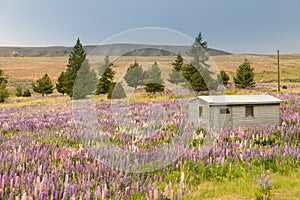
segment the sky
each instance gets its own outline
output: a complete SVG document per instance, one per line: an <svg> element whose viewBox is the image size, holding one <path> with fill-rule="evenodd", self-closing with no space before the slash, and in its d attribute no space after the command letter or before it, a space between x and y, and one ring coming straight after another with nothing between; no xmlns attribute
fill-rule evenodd
<svg viewBox="0 0 300 200"><path fill-rule="evenodd" d="M73 46L78 36L84 45L97 44L113 36L132 29L147 27L159 27L165 29L170 29L183 34L193 39L201 32L209 47L227 51L233 53L246 53L275 54L278 48L282 53L300 53L300 0L187 0L183 1L171 0L83 0L73 0L0 0L0 46Z"/></svg>

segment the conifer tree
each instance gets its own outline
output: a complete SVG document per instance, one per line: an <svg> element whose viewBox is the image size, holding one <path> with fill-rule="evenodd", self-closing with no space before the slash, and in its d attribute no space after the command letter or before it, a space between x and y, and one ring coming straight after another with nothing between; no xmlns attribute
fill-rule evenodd
<svg viewBox="0 0 300 200"><path fill-rule="evenodd" d="M73 94L72 98L75 99L82 99L86 97L88 95L95 91L96 86L97 82L97 76L94 70L90 68L90 65L87 59L82 63L82 65L80 69L77 74L76 81L75 79L73 90Z"/></svg>
<svg viewBox="0 0 300 200"><path fill-rule="evenodd" d="M107 55L106 59L106 63L107 65L103 71L100 78L99 79L97 85L96 93L97 95L101 94L105 94L108 93L110 87L113 83L113 79L115 74L115 72L112 68L113 64L109 62L109 58Z"/></svg>
<svg viewBox="0 0 300 200"><path fill-rule="evenodd" d="M182 55L179 53L176 58L172 64L173 65L173 69L177 71L178 72L180 72L182 69L184 62Z"/></svg>
<svg viewBox="0 0 300 200"><path fill-rule="evenodd" d="M136 60L135 60L134 64L131 64L129 68L128 68L126 73L124 77L125 80L128 85L128 86L133 87L136 89L137 87L143 84L143 70L141 64L140 66Z"/></svg>
<svg viewBox="0 0 300 200"><path fill-rule="evenodd" d="M65 72L63 71L58 78L57 82L56 83L56 88L58 92L63 94L63 96L66 92L67 94L67 78L69 77L67 77Z"/></svg>
<svg viewBox="0 0 300 200"><path fill-rule="evenodd" d="M220 83L224 83L222 84L227 85L230 78L229 77L225 71L223 70L221 70L220 73L219 72L217 79L218 77L218 82Z"/></svg>
<svg viewBox="0 0 300 200"><path fill-rule="evenodd" d="M144 72L144 77L145 77L144 81L145 87L146 92L160 92L164 91L164 87L163 82L161 76L161 71L158 66L157 62L154 62L154 63L149 69Z"/></svg>
<svg viewBox="0 0 300 200"><path fill-rule="evenodd" d="M33 82L32 81L32 85L33 91L34 91L38 93L42 94L42 96L53 93L54 87L54 86L50 78L46 73L42 78L40 78L37 80Z"/></svg>
<svg viewBox="0 0 300 200"><path fill-rule="evenodd" d="M192 57L191 62L192 65L197 69L198 69L201 67L207 67L210 65L206 64L206 62L208 59L209 58L207 54L208 46L206 41L203 41L202 35L201 31L196 38L194 42L191 47L187 53L188 55Z"/></svg>
<svg viewBox="0 0 300 200"><path fill-rule="evenodd" d="M245 88L254 86L255 85L254 76L254 70L251 66L250 62L247 60L245 60L244 63L243 63L237 68L235 76L233 77L234 81L236 87L245 89Z"/></svg>
<svg viewBox="0 0 300 200"><path fill-rule="evenodd" d="M62 89L63 87L65 93L67 93L71 98L73 94L73 88L76 77L79 70L82 64L85 60L86 58L86 54L81 43L79 38L78 37L77 41L70 54L69 57L67 68L65 74L61 75L66 77L65 83L62 85Z"/></svg>
<svg viewBox="0 0 300 200"><path fill-rule="evenodd" d="M119 82L117 83L112 83L109 89L108 94L108 99L121 99L126 98L126 94L124 89L121 83Z"/></svg>

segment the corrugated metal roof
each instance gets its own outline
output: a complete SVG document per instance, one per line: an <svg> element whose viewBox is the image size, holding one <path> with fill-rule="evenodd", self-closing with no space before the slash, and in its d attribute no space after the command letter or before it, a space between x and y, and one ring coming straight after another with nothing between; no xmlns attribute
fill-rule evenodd
<svg viewBox="0 0 300 200"><path fill-rule="evenodd" d="M198 98L203 100L204 101L205 101L211 105L216 105L243 104L268 104L279 103L283 101L279 99L269 95L224 95L222 96L198 96Z"/></svg>

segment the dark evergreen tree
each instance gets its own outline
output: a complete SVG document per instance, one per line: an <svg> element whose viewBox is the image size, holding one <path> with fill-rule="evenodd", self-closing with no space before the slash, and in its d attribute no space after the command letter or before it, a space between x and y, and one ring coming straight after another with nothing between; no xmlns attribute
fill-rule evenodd
<svg viewBox="0 0 300 200"><path fill-rule="evenodd" d="M32 85L33 91L34 91L38 93L42 94L42 96L53 93L54 87L54 86L50 78L46 73L43 77L38 79L37 81L33 82L32 81Z"/></svg>
<svg viewBox="0 0 300 200"><path fill-rule="evenodd" d="M177 71L178 72L180 72L182 69L184 62L183 58L180 53L178 54L177 55L177 56L175 60L172 64L173 65L173 69Z"/></svg>
<svg viewBox="0 0 300 200"><path fill-rule="evenodd" d="M6 87L7 87L8 79L7 77L1 69L0 70L0 103L3 103L5 100L6 99L9 97L9 93Z"/></svg>
<svg viewBox="0 0 300 200"><path fill-rule="evenodd" d="M0 69L0 84L4 83L7 84L8 83L8 79L6 75L4 74L3 70Z"/></svg>
<svg viewBox="0 0 300 200"><path fill-rule="evenodd" d="M128 68L126 73L124 77L125 80L128 85L128 86L133 87L136 89L137 87L143 84L143 71L142 66L139 65L136 60L135 60L134 64L131 64L129 68Z"/></svg>
<svg viewBox="0 0 300 200"><path fill-rule="evenodd" d="M251 66L251 64L247 61L249 60L245 60L244 63L243 63L237 68L235 76L233 77L234 81L236 87L241 88L253 87L255 85L254 76L254 70Z"/></svg>
<svg viewBox="0 0 300 200"><path fill-rule="evenodd" d="M108 99L121 99L126 98L126 94L124 89L121 83L120 82L118 83L112 83L109 89L108 94Z"/></svg>
<svg viewBox="0 0 300 200"><path fill-rule="evenodd" d="M73 94L72 98L75 99L80 99L84 98L88 95L95 91L96 86L97 82L97 76L94 70L92 69L91 68L89 63L88 60L85 60L82 64L81 68L80 69L77 74L73 89Z"/></svg>
<svg viewBox="0 0 300 200"><path fill-rule="evenodd" d="M98 70L99 77L100 75L101 77L104 71L107 67L113 67L113 63L110 61L109 56L106 55L105 59L104 57L104 63L100 65L99 69Z"/></svg>
<svg viewBox="0 0 300 200"><path fill-rule="evenodd" d="M177 84L185 82L185 78L181 75L181 73L177 71L174 69L173 69L171 73L169 75L169 80L168 78L169 82L170 82L177 85Z"/></svg>
<svg viewBox="0 0 300 200"><path fill-rule="evenodd" d="M73 94L73 88L76 77L79 70L82 64L85 60L86 58L86 54L81 43L79 38L78 37L77 41L70 54L69 57L67 68L65 73L66 79L65 84L63 84L64 92L68 94L71 98Z"/></svg>
<svg viewBox="0 0 300 200"><path fill-rule="evenodd" d="M60 76L59 76L57 81L56 84L56 88L58 92L63 94L64 96L65 92L66 94L68 90L67 85L68 78L65 72L61 72Z"/></svg>
<svg viewBox="0 0 300 200"><path fill-rule="evenodd" d="M161 71L158 66L156 61L149 69L144 72L144 77L145 77L144 81L145 87L146 92L159 92L164 91L163 81L162 80L161 75Z"/></svg>
<svg viewBox="0 0 300 200"><path fill-rule="evenodd" d="M22 97L30 97L31 95L31 93L29 89L27 87L22 94Z"/></svg>
<svg viewBox="0 0 300 200"><path fill-rule="evenodd" d="M227 85L230 78L229 77L225 71L223 70L221 70L217 77L218 78L218 82L220 83L224 83L222 84Z"/></svg>
<svg viewBox="0 0 300 200"><path fill-rule="evenodd" d="M17 97L21 97L23 94L22 87L18 86L16 89L16 95Z"/></svg>
<svg viewBox="0 0 300 200"><path fill-rule="evenodd" d="M207 54L208 46L206 41L203 41L202 35L201 31L196 38L194 42L191 47L187 53L188 55L192 57L191 60L191 64L197 69L199 69L201 67L207 67L209 66L206 62L208 59L209 58Z"/></svg>
<svg viewBox="0 0 300 200"><path fill-rule="evenodd" d="M105 94L108 93L110 87L113 82L113 77L114 79L115 72L112 68L113 65L109 62L108 63L110 63L106 67L101 75L101 76L98 81L97 86L96 93L97 95L101 94ZM108 62L109 60L109 58L107 56Z"/></svg>
<svg viewBox="0 0 300 200"><path fill-rule="evenodd" d="M0 103L3 103L9 96L8 90L6 88L6 84L3 80L0 84Z"/></svg>

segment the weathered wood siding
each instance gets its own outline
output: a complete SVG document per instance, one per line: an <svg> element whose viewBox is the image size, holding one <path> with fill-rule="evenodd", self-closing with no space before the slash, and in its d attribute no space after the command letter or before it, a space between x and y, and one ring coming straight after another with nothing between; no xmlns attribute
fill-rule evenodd
<svg viewBox="0 0 300 200"><path fill-rule="evenodd" d="M246 117L246 115L245 106L232 106L232 124L233 128L240 127L247 125L254 125L275 124L279 124L280 120L280 112L279 103L278 105L274 105L270 104L272 105L253 105L253 109L254 115L253 117L251 116Z"/></svg>
<svg viewBox="0 0 300 200"><path fill-rule="evenodd" d="M198 99L194 99L189 102L189 118L190 122L194 123L195 126L203 127L206 129L208 129L209 123L209 117L210 113L209 112L209 108L208 103L202 100ZM199 114L199 106L203 107L202 108L202 116L200 119Z"/></svg>
<svg viewBox="0 0 300 200"><path fill-rule="evenodd" d="M249 125L254 125L279 124L280 122L280 104L258 104L250 105L252 104L246 105L228 105L224 106L216 105L210 105L206 102L200 99L195 99L189 102L189 120L197 126L204 127L202 128L209 129L213 128L220 129L226 127L230 127L234 128L241 127ZM246 106L253 106L253 112L254 116L246 116ZM221 108L226 108L226 107L230 109L230 114L221 116L220 111ZM203 107L202 108L202 118L199 117L199 106Z"/></svg>

